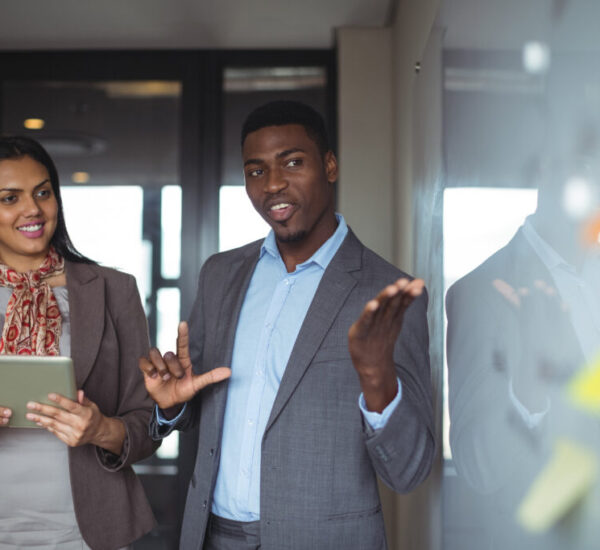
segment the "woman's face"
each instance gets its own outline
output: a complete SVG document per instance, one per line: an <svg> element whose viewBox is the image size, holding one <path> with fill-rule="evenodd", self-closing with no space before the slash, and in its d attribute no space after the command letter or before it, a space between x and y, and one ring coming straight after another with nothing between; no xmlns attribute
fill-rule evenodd
<svg viewBox="0 0 600 550"><path fill-rule="evenodd" d="M20 158L0 160L0 260L5 264L21 272L39 268L46 256L50 246L50 242L56 228L58 211L57 201L52 188L48 172L44 166L30 157L26 156Z"/></svg>

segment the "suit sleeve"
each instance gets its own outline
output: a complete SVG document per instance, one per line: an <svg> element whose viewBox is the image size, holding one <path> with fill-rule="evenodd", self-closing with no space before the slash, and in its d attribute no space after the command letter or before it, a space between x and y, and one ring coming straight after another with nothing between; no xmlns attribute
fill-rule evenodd
<svg viewBox="0 0 600 550"><path fill-rule="evenodd" d="M402 399L383 428L374 431L364 422L366 447L376 472L389 487L398 492L407 492L412 490L426 478L432 467L435 451L429 355L429 342L427 320L427 296L426 292L407 309L402 330L395 348L394 360L398 377L402 384Z"/></svg>
<svg viewBox="0 0 600 550"><path fill-rule="evenodd" d="M135 280L132 276L127 276L123 295L123 300L115 319L119 350L119 402L116 417L122 421L125 427L126 435L121 455L117 456L103 449L97 448L97 455L103 467L112 470L119 470L151 455L159 445L148 436L148 424L153 404L145 388L141 372L138 367L139 357L148 355L149 343L146 317L140 299Z"/></svg>

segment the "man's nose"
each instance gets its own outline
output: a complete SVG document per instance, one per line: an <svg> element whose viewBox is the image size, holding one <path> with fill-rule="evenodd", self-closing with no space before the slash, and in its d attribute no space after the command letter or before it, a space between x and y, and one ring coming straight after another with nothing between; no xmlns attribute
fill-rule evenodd
<svg viewBox="0 0 600 550"><path fill-rule="evenodd" d="M268 171L265 183L265 190L266 192L274 194L278 192L287 187L288 183L284 175L280 170L275 169Z"/></svg>

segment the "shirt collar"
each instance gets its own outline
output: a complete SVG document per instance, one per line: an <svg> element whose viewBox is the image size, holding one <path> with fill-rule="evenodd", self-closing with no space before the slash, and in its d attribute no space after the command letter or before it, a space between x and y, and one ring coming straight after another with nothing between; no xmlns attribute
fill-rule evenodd
<svg viewBox="0 0 600 550"><path fill-rule="evenodd" d="M340 213L335 213L338 225L333 235L307 260L297 266L297 268L306 266L311 263L315 263L325 270L341 245L348 232L348 228L344 218ZM281 258L273 230L271 230L265 239L261 247L259 258L262 258L266 252L275 259Z"/></svg>
<svg viewBox="0 0 600 550"><path fill-rule="evenodd" d="M522 226L523 233L530 246L532 247L549 271L562 265L573 268L549 243L542 238L535 228L531 220L529 215Z"/></svg>

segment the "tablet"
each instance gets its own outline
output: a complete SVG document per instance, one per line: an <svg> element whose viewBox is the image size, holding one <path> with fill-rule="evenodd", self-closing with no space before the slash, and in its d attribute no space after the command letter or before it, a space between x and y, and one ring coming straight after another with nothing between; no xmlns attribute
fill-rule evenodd
<svg viewBox="0 0 600 550"><path fill-rule="evenodd" d="M68 357L0 355L0 406L7 407L12 410L12 415L9 421L8 427L40 428L34 422L27 420L25 416L28 411L26 406L29 401L52 404L48 399L48 393L58 393L71 399L76 399L76 390L72 358Z"/></svg>

